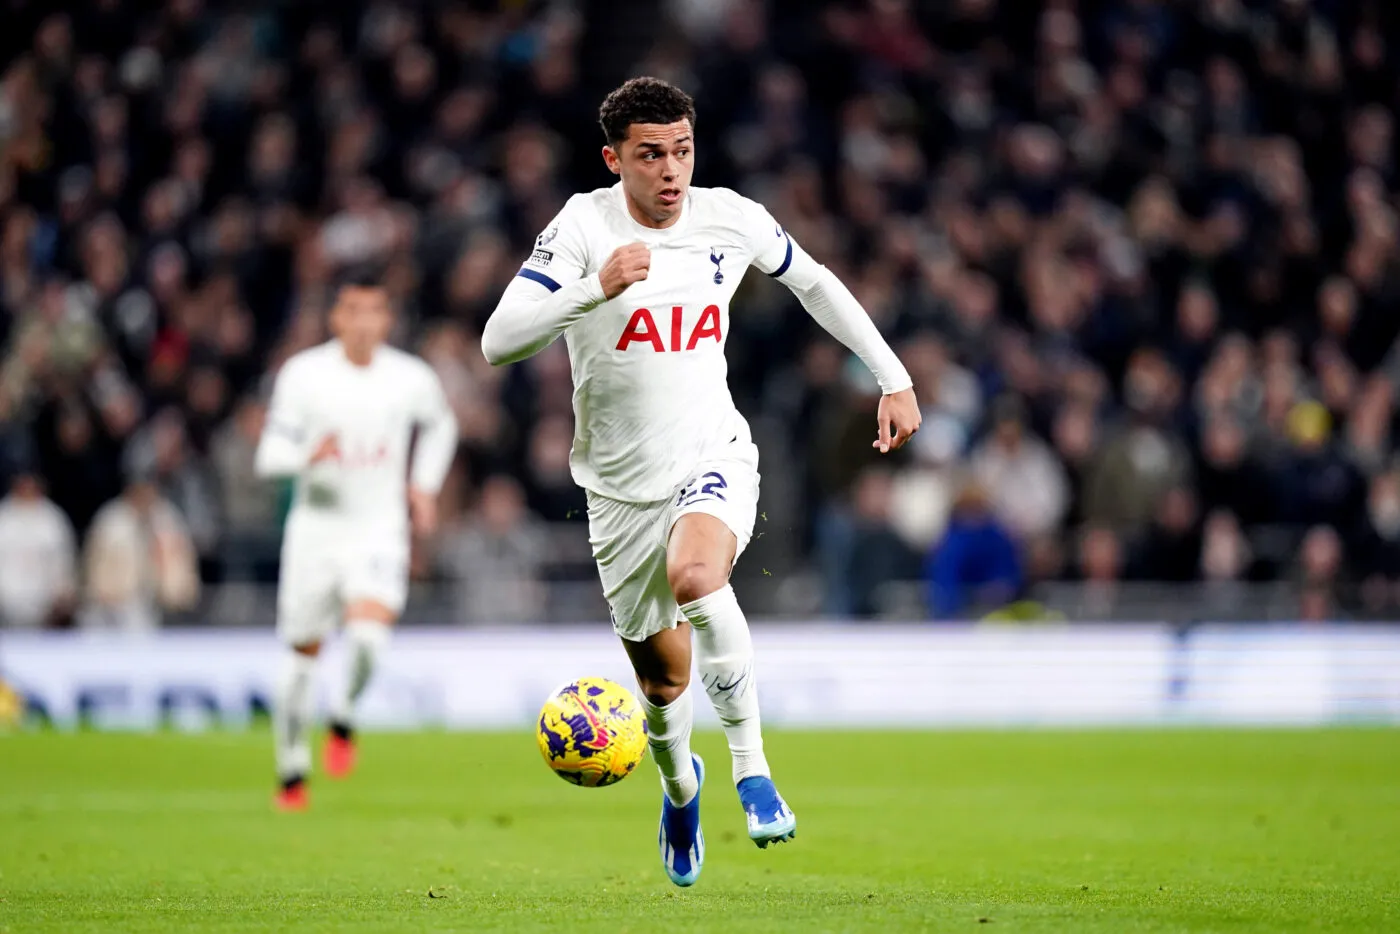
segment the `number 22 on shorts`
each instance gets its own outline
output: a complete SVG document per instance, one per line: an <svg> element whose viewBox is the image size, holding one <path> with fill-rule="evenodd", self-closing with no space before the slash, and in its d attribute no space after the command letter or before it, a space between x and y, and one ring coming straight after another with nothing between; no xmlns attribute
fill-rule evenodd
<svg viewBox="0 0 1400 934"><path fill-rule="evenodd" d="M680 491L676 506L686 506L703 499L717 499L721 501L727 501L726 497L722 491L727 489L727 483L722 475L714 471L710 471L688 482Z"/></svg>

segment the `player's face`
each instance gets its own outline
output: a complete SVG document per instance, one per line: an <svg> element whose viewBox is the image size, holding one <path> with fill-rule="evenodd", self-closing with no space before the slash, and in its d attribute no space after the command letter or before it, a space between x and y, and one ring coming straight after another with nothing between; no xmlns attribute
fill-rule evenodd
<svg viewBox="0 0 1400 934"><path fill-rule="evenodd" d="M367 356L388 337L392 321L387 291L381 287L346 286L341 289L331 313L331 326L333 332L341 341L352 356Z"/></svg>
<svg viewBox="0 0 1400 934"><path fill-rule="evenodd" d="M667 124L631 124L627 138L615 147L605 146L603 152L608 169L620 177L632 211L639 221L658 228L669 226L679 216L693 174L693 132L689 119Z"/></svg>

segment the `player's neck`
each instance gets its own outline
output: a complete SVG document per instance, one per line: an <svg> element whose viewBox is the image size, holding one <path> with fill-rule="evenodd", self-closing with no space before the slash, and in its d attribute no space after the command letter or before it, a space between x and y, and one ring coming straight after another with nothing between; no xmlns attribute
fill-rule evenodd
<svg viewBox="0 0 1400 934"><path fill-rule="evenodd" d="M347 360L354 366L364 368L369 366L373 361L374 353L375 349L373 347L366 349L354 348L342 342L342 350Z"/></svg>

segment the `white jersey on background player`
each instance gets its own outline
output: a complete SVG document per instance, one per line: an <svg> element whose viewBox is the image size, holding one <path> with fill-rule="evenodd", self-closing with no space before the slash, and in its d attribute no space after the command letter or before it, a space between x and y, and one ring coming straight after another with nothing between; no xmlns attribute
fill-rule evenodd
<svg viewBox="0 0 1400 934"><path fill-rule="evenodd" d="M341 287L330 317L336 339L292 356L278 373L255 465L259 475L294 477L293 501L285 527L278 592L277 631L290 650L274 716L282 807L305 807L305 779L310 767L311 673L322 642L344 623L351 654L344 690L333 708L324 764L334 778L348 774L354 763L352 705L363 690L407 597L411 531L430 535L436 523L436 497L456 451L457 427L435 372L421 359L384 344L391 321L387 295L375 282L361 281Z"/></svg>
<svg viewBox="0 0 1400 934"><path fill-rule="evenodd" d="M733 776L748 819L749 836L761 847L793 837L796 820L772 782L763 751L750 632L727 578L752 535L759 489L757 450L729 392L724 348L730 326L730 300L750 265L788 285L814 319L866 362L883 389L875 446L883 452L899 447L918 427L919 415L909 376L850 291L799 247L761 206L729 190L691 188L695 111L689 95L657 79L639 77L616 89L603 104L604 160L620 184L573 197L543 233L483 331L482 351L495 365L524 359L565 334L574 385L575 438L570 461L574 478L588 492L590 540L612 616L639 680L651 747L665 789L659 839L663 867L676 885L694 884L704 859L698 807L704 764L690 753L692 636L701 679L725 729L733 760Z"/></svg>

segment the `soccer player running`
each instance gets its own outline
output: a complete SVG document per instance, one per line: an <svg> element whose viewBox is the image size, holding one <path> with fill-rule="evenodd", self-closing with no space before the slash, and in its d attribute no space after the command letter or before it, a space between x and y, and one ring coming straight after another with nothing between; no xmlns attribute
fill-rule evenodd
<svg viewBox="0 0 1400 934"><path fill-rule="evenodd" d="M573 371L576 430L571 457L572 476L587 492L591 544L613 620L638 677L652 751L664 788L659 841L663 866L675 885L692 885L705 858L698 807L705 766L689 749L693 704L689 688L693 638L701 680L725 730L750 837L761 847L793 837L797 820L774 786L763 750L750 632L728 577L753 532L759 488L757 448L729 393L724 353L731 299L750 264L784 283L823 327L864 360L883 390L874 445L882 454L900 447L919 427L920 417L909 376L850 291L797 245L762 206L727 189L693 188L695 109L690 96L661 80L632 78L608 96L601 108L605 164L621 183L573 197L537 240L535 249L506 290L482 334L482 351L493 365L525 360L564 333Z"/></svg>
<svg viewBox="0 0 1400 934"><path fill-rule="evenodd" d="M385 344L393 321L388 294L378 279L362 271L341 283L329 316L334 339L290 357L277 375L267 420L255 458L259 476L296 478L282 549L277 614L277 633L288 648L275 694L274 729L279 808L299 811L307 806L306 780L311 766L309 732L313 711L313 671L323 642L343 620L349 660L343 692L334 698L323 763L330 777L346 777L355 766L354 706L367 684L406 600L411 533L431 535L437 524L437 495L457 449L457 426L436 374L420 359ZM418 430L411 468L408 463L414 428Z"/></svg>

